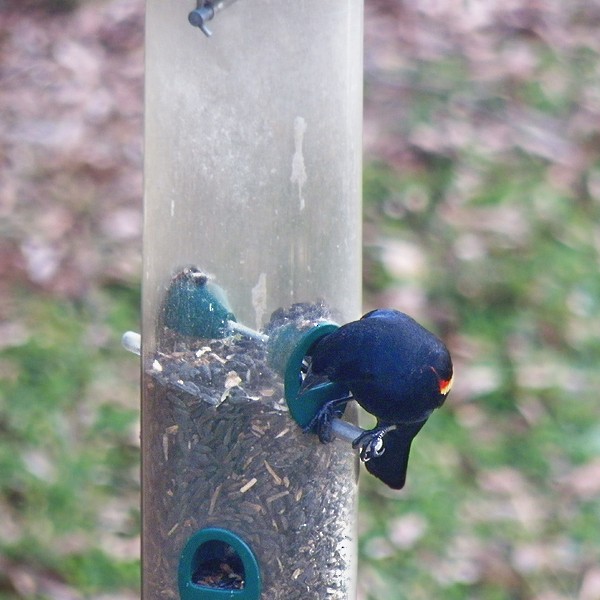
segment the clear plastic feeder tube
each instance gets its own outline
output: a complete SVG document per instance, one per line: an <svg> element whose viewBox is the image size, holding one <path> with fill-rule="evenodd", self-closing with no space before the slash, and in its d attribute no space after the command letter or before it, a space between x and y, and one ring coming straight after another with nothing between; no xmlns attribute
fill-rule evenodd
<svg viewBox="0 0 600 600"><path fill-rule="evenodd" d="M142 352L142 418L143 598L213 598L216 590L231 590L232 597L294 600L355 598L357 456L348 442L340 438L324 446L314 434L304 433L291 416L284 397L284 378L269 342L279 328L292 322L302 329L324 321L343 323L359 317L361 305L361 240L362 2L358 0L308 0L285 3L273 0L236 0L214 15L209 39L187 17L199 5L194 1L147 0L146 39L145 198ZM343 418L351 423L356 416L350 407ZM134 349L139 340L129 335L127 345Z"/></svg>

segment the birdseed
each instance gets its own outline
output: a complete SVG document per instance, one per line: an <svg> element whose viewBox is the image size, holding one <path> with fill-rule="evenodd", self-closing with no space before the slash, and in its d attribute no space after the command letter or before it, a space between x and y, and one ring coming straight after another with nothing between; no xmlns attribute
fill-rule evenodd
<svg viewBox="0 0 600 600"><path fill-rule="evenodd" d="M266 344L238 336L217 340L184 339L165 329L160 334L161 343L155 354L147 358L143 378L143 513L144 599L151 600L178 598L177 575L180 555L188 539L202 527L223 527L240 536L252 548L262 573L262 600L345 600L353 597L356 505L357 459L349 444L339 440L323 446L315 435L303 433L287 412L281 377L268 367ZM243 575L233 562L218 562L201 565L191 577L193 582L209 588L244 589ZM289 311L277 310L265 330L266 335L291 321L304 325L324 317L324 305L294 305Z"/></svg>

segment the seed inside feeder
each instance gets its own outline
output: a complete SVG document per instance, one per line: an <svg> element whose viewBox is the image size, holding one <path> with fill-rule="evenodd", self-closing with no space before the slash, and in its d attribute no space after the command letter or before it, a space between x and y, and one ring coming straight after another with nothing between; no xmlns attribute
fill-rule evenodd
<svg viewBox="0 0 600 600"><path fill-rule="evenodd" d="M203 527L219 527L231 530L249 543L260 565L265 598L292 600L318 599L345 600L351 595L352 545L355 523L355 490L357 474L357 456L348 443L340 441L323 446L314 435L304 434L288 414L281 378L268 366L266 345L259 340L237 335L218 340L196 339L175 334L167 329L160 332L161 345L150 359L144 379L145 429L146 508L157 520L146 525L144 544L147 565L148 590L159 590L154 598L177 597L176 573L181 552L190 536ZM214 557L216 562L199 561L194 576L199 584L208 586L243 585L243 574L232 564ZM324 308L305 305L277 312L267 328L269 334L279 325L295 320L310 321L317 312L322 317ZM156 360L161 369L152 367Z"/></svg>

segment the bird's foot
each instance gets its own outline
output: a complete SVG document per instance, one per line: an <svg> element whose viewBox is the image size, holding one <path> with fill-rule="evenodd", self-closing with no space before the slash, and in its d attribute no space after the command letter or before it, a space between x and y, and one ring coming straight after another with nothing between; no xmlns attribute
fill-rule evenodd
<svg viewBox="0 0 600 600"><path fill-rule="evenodd" d="M352 448L360 448L359 456L363 462L367 462L373 458L377 458L383 455L385 451L385 448L383 438L388 431L395 429L394 425L391 426L379 427L366 431L356 438L352 443Z"/></svg>
<svg viewBox="0 0 600 600"><path fill-rule="evenodd" d="M343 413L343 409L348 401L352 400L352 396L336 399L326 402L312 419L307 426L303 428L304 432L314 432L318 435L320 442L324 444L329 443L335 438L332 427L332 419L341 417Z"/></svg>

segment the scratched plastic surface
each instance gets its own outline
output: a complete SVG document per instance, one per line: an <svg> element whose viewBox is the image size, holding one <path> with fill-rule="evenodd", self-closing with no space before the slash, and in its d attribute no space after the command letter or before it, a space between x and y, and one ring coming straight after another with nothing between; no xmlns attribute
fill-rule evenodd
<svg viewBox="0 0 600 600"><path fill-rule="evenodd" d="M239 323L261 330L276 309L321 301L332 310L335 321L345 322L360 315L362 56L362 2L351 0L311 0L283 3L277 0L237 0L207 24L213 33L210 39L187 22L196 2L148 0L146 36L145 213L142 347L143 377L142 419L143 557L143 597L147 600L177 598L177 568L181 551L189 537L201 527L224 527L240 535L253 548L262 571L262 599L352 599L355 594L356 457L347 443L337 441L325 447L296 427L281 401L281 381L278 374L263 369L258 342L235 345L213 340L176 340L160 326L162 304L172 275L192 264L211 274L225 293ZM168 369L220 369L209 360L223 362L223 377L209 374L199 398L183 374L174 387L165 384Z"/></svg>

